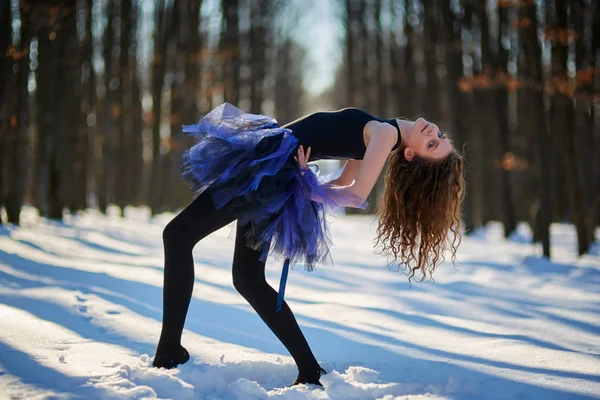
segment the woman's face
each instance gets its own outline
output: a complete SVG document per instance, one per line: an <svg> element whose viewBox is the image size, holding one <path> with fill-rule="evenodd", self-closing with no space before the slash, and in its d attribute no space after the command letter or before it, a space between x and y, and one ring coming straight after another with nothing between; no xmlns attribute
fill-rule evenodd
<svg viewBox="0 0 600 400"><path fill-rule="evenodd" d="M413 122L408 134L403 138L405 142L406 146L404 153L407 160L411 161L415 155L432 160L437 161L445 159L453 151L453 146L451 142L444 133L439 130L438 126L422 118L419 118Z"/></svg>

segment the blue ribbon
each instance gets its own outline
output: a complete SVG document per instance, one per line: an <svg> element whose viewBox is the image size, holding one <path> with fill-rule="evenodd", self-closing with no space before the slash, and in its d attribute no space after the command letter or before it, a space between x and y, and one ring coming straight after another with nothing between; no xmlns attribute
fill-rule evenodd
<svg viewBox="0 0 600 400"><path fill-rule="evenodd" d="M289 258L284 261L281 277L277 301L277 307L275 311L280 312L283 305L285 289L288 273L290 260Z"/></svg>

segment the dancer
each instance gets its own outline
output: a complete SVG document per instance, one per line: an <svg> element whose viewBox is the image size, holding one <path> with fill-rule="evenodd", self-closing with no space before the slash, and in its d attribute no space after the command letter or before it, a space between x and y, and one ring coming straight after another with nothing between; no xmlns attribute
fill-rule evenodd
<svg viewBox="0 0 600 400"><path fill-rule="evenodd" d="M383 194L377 208L379 220L376 242L382 246L381 253L398 261L410 271L409 280L417 273L423 278L432 273L442 260L445 248L449 245L453 262L460 242L459 223L460 205L464 182L461 157L445 134L434 124L422 118L412 121L400 118L382 119L357 108L348 108L331 112L316 112L280 127L275 119L263 115L246 113L226 102L210 112L196 124L184 126L184 131L198 138L198 143L185 152L181 162L182 175L198 196L165 227L163 234L165 255L163 301L163 325L153 365L170 369L189 360L189 354L181 344L181 337L194 283L193 248L201 239L237 219L237 228L232 270L234 287L249 303L291 354L300 372L293 384L308 383L320 385L319 377L326 372L320 367L283 296L288 265L302 261L308 269L328 261L330 240L325 214L335 207L365 208L367 198L389 157ZM339 178L323 183L308 167L308 162L321 159L347 160ZM285 260L279 294L265 281L265 264L268 254Z"/></svg>

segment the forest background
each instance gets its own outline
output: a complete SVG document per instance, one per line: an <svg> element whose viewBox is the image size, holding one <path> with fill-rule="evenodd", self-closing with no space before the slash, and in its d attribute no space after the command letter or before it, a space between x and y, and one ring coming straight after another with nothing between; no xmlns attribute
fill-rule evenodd
<svg viewBox="0 0 600 400"><path fill-rule="evenodd" d="M579 254L587 252L594 240L594 228L600 225L600 143L598 52L600 48L600 4L592 0L292 0L79 0L61 1L9 0L0 4L0 223L18 224L24 205L36 207L41 215L59 221L67 214L93 207L105 212L110 204L122 208L148 206L152 215L182 208L193 198L174 167L182 151L192 143L181 132L181 125L193 123L225 100L248 112L272 115L282 124L311 112L354 106L383 117L423 117L439 123L466 156L468 188L462 216L467 234L493 220L501 221L507 238L515 231L518 221L528 221L546 256L550 256L550 223L569 221L576 226ZM373 213L382 185L380 181L370 196L368 213Z"/></svg>

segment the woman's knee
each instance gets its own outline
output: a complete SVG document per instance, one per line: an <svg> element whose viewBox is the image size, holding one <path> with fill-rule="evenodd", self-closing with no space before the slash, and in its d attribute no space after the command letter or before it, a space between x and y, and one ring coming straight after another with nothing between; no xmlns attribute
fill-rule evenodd
<svg viewBox="0 0 600 400"><path fill-rule="evenodd" d="M185 226L185 223L176 217L167 224L163 230L162 236L164 245L171 247L175 246L182 247L180 246L190 247L192 250L195 244L195 243L190 236L191 236Z"/></svg>
<svg viewBox="0 0 600 400"><path fill-rule="evenodd" d="M240 271L240 269L233 269L233 286L243 297L248 298L262 290L262 286L267 284L265 278L262 276L256 276L248 272L248 270L244 271Z"/></svg>
<svg viewBox="0 0 600 400"><path fill-rule="evenodd" d="M251 286L249 283L247 275L238 271L237 269L233 269L233 285L234 287L238 292L239 293L243 295L249 291Z"/></svg>

